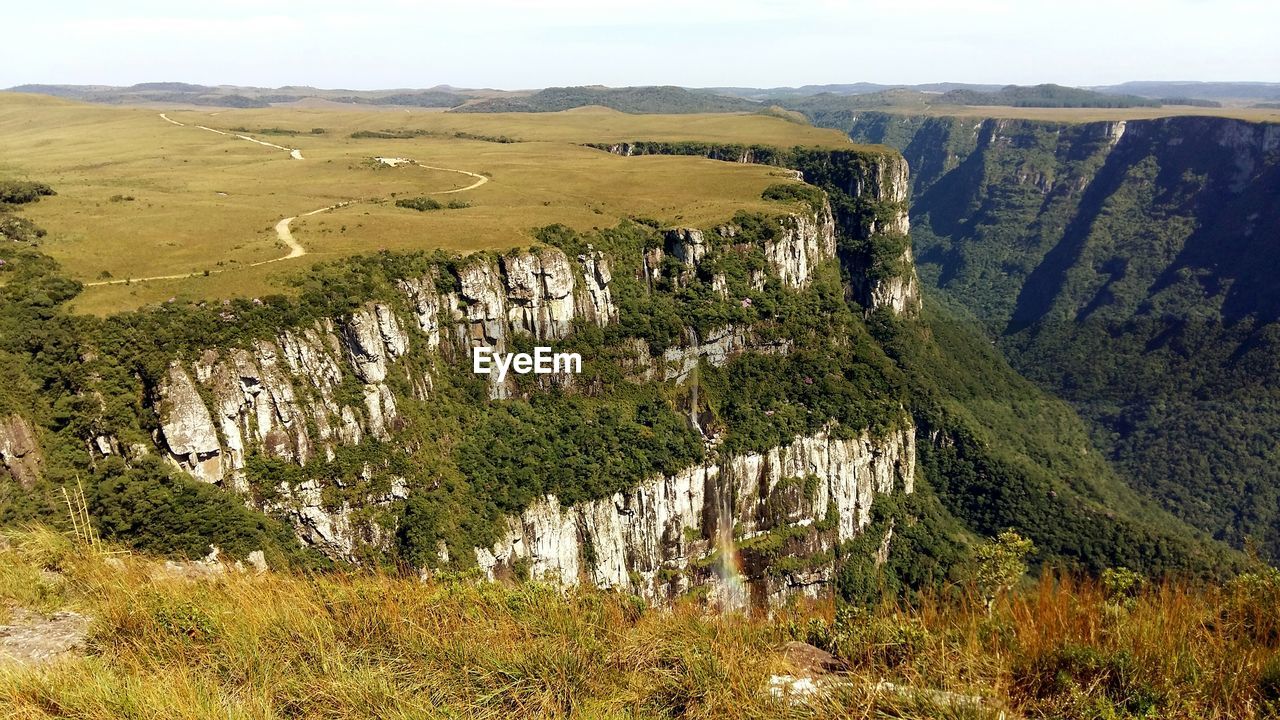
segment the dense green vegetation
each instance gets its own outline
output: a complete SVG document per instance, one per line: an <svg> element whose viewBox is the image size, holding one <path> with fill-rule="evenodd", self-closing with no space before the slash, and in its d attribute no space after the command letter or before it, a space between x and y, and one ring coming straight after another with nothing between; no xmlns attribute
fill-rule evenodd
<svg viewBox="0 0 1280 720"><path fill-rule="evenodd" d="M855 139L900 146L914 169L913 233L921 276L972 311L1025 375L1072 402L1090 423L1092 436L1129 482L1202 530L1238 546L1251 537L1271 558L1280 557L1280 480L1274 439L1280 432L1277 355L1280 300L1273 281L1278 263L1272 240L1280 233L1275 187L1280 186L1280 167L1261 139L1268 126L1224 119L1184 118L1129 122L1121 139L1112 123L1068 124L1025 121L986 121L975 135L967 122L949 118L905 118L870 113L849 126Z"/></svg>
<svg viewBox="0 0 1280 720"><path fill-rule="evenodd" d="M1064 562L1093 573L1118 564L1153 574L1172 571L1196 574L1224 572L1234 560L1199 540L1184 526L1135 496L1100 455L1093 451L1087 429L1068 405L1047 395L1017 374L983 338L977 326L960 320L957 312L927 305L922 323L882 322L878 327L886 348L905 370L912 384L913 410L923 437L931 438L918 447L924 474L945 508L973 532L990 537L1011 526L1034 541L1039 550L1036 561Z"/></svg>
<svg viewBox="0 0 1280 720"><path fill-rule="evenodd" d="M384 94L354 95L343 95L331 98L336 102L370 105L385 105L434 108L450 108L463 104L469 97L465 95L450 92L429 90L425 91Z"/></svg>
<svg viewBox="0 0 1280 720"><path fill-rule="evenodd" d="M832 124L831 117L842 115L849 119L855 114L893 109L900 111L923 111L933 106L991 106L1037 108L1120 108L1159 107L1163 104L1187 104L1211 107L1220 105L1212 101L1181 98L1153 99L1149 97L1044 84L1033 86L1008 86L996 89L984 89L976 87L940 88L934 90L906 87L882 89L874 92L850 94L822 93L771 98L780 105L802 113L820 126L847 128L847 124Z"/></svg>
<svg viewBox="0 0 1280 720"><path fill-rule="evenodd" d="M16 205L34 202L45 196L50 196L55 194L51 187L46 184L32 181L0 181L0 204Z"/></svg>
<svg viewBox="0 0 1280 720"><path fill-rule="evenodd" d="M0 181L0 242L7 240L18 242L31 242L39 239L45 235L45 231L26 218L16 212L22 205L38 201L42 197L55 194L51 187L42 183L27 181Z"/></svg>
<svg viewBox="0 0 1280 720"><path fill-rule="evenodd" d="M474 140L504 144L518 143L522 141L505 135L491 135L477 134L463 131L445 132L420 129L413 129L358 130L350 134L351 139L411 139L421 137L448 137L457 139Z"/></svg>
<svg viewBox="0 0 1280 720"><path fill-rule="evenodd" d="M1056 108L1077 107L1112 108L1139 107L1158 107L1161 103L1156 100L1130 95L1114 94L1050 84L1043 84L1034 86L1007 86L996 92L983 92L966 89L956 89L943 94L935 104L958 105L1032 107L1052 107Z"/></svg>
<svg viewBox="0 0 1280 720"><path fill-rule="evenodd" d="M437 210L443 208L444 204L430 197L415 197L413 198L402 198L395 201L396 206L419 211Z"/></svg>
<svg viewBox="0 0 1280 720"><path fill-rule="evenodd" d="M762 193L762 198L783 202L803 202L815 212L819 212L826 202L826 195L821 190L814 186L806 183L785 183L768 186Z"/></svg>

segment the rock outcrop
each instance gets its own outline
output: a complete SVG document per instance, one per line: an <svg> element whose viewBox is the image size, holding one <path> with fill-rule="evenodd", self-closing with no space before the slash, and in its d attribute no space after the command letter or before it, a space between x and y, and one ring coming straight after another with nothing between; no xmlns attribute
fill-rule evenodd
<svg viewBox="0 0 1280 720"><path fill-rule="evenodd" d="M168 369L167 381L159 390L159 414L161 418L160 432L172 458L195 477L208 482L217 482L222 476L222 455L220 442L209 411L189 374L180 365L174 364Z"/></svg>
<svg viewBox="0 0 1280 720"><path fill-rule="evenodd" d="M787 287L802 288L808 284L815 266L836 256L836 224L829 204L824 204L821 212L810 214L790 214L782 222L783 233L779 239L765 243L766 260Z"/></svg>
<svg viewBox="0 0 1280 720"><path fill-rule="evenodd" d="M90 618L77 612L64 610L47 616L22 608L11 610L9 624L0 626L0 668L11 669L15 666L34 666L53 662L62 657L76 654L82 650L88 638Z"/></svg>
<svg viewBox="0 0 1280 720"><path fill-rule="evenodd" d="M22 417L16 414L0 419L0 462L7 471L10 477L24 489L30 489L40 476L43 460L34 434L28 422Z"/></svg>
<svg viewBox="0 0 1280 720"><path fill-rule="evenodd" d="M697 155L720 161L786 166L802 180L809 169L823 178L822 186L828 193L843 194L850 202L842 204L841 214L828 223L820 216L821 229L797 227L795 237L809 240L830 237L832 254L837 229L849 239L867 241L882 236L907 238L909 233L908 202L910 188L908 163L898 154L845 149L809 150L798 148L789 151L759 146L747 147L709 143L668 143L645 141L588 145L621 156L660 154ZM884 307L899 315L914 315L920 308L919 284L908 239L900 257L885 260L859 256L850 263L855 299L871 312ZM774 268L796 268L797 276L784 269L779 275L791 286L803 286L805 260L812 257L807 248L805 253L787 236L766 251ZM701 233L681 231L676 236L668 235L668 246L675 245L676 257L687 263L700 255L703 245ZM810 220L803 215L793 215L791 220L802 224ZM895 272L885 272L877 263L891 265ZM647 272L658 264L647 262ZM811 249L825 252L825 246Z"/></svg>
<svg viewBox="0 0 1280 720"><path fill-rule="evenodd" d="M854 283L855 287L861 287L864 299L864 304L870 311L881 308L888 308L897 316L914 316L920 311L921 303L919 279L914 269L914 256L909 244L900 256L893 261L895 266L913 268L908 272L895 273L883 278L868 279L861 283Z"/></svg>
<svg viewBox="0 0 1280 720"><path fill-rule="evenodd" d="M920 290L909 233L908 201L910 193L908 164L899 156L884 158L869 168L863 168L858 172L850 172L840 179L842 191L852 198L871 198L876 210L859 219L845 218L846 225L861 223L861 228L855 234L867 240L872 247L880 240L898 240L901 244L902 250L892 257L881 257L877 251L857 253L845 260L849 266L854 298L870 312L887 307L895 315L912 316L919 312L921 304Z"/></svg>
<svg viewBox="0 0 1280 720"><path fill-rule="evenodd" d="M836 544L853 538L872 521L870 512L876 493L913 492L915 468L915 430L905 418L902 428L880 439L865 433L847 439L832 431L797 437L788 445L688 468L674 475L655 478L625 493L565 508L551 495L509 520L507 534L493 547L476 549L477 561L491 578L527 572L532 578L554 578L565 584L589 583L634 592L652 601L670 599L696 585L711 585L713 595L724 595L731 578L717 571L715 554L734 552L720 542L729 533L738 548L747 594L755 604L772 604L791 593L814 596L831 581L832 559L827 554ZM771 543L764 541L769 536L791 545L782 551L810 559L813 564L779 573L767 572Z"/></svg>
<svg viewBox="0 0 1280 720"><path fill-rule="evenodd" d="M249 489L245 465L252 454L305 466L317 457L332 460L340 446L356 446L366 439L391 440L400 421L395 387L402 378L417 399L427 399L433 384L430 372L415 371L400 361L416 347L449 361L465 361L474 346L505 351L508 339L520 333L546 343L565 338L578 318L603 325L615 320L618 312L612 298L610 261L593 249L572 260L559 249L546 248L463 265L447 284L436 275L400 281L403 297L366 305L346 318L320 320L307 327L284 329L273 338L256 341L246 348L210 348L193 361L174 362L154 392L159 425L156 443L176 465L196 479L244 492ZM376 528L354 525L352 504L325 504L318 484L278 488L283 500L266 509L289 516L302 538L337 558L353 558L359 544L380 541ZM29 478L35 462L25 425L11 423L10 444L0 447L5 463ZM508 397L511 384L491 382L491 397ZM369 504L386 503L403 497L366 498Z"/></svg>

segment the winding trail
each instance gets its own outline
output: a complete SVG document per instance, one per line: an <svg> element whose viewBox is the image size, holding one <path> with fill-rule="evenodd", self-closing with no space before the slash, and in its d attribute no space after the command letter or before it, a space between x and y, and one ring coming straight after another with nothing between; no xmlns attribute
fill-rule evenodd
<svg viewBox="0 0 1280 720"><path fill-rule="evenodd" d="M479 187L485 184L489 181L488 177L484 175L463 170L418 164L418 166L427 169L458 173L478 179L473 183L465 187L449 190L425 193L429 195L439 195L456 193L468 191Z"/></svg>
<svg viewBox="0 0 1280 720"><path fill-rule="evenodd" d="M280 241L284 243L290 250L288 254L277 258L251 263L246 267L254 267L305 256L308 252L291 234L290 224L299 216L283 218L275 225L275 230ZM303 218L352 204L355 201L346 201L301 214Z"/></svg>
<svg viewBox="0 0 1280 720"><path fill-rule="evenodd" d="M193 125L193 127L210 132L225 136L230 136L260 145L289 152L291 158L298 160L304 159L299 149L295 148L291 148L268 142L256 139L247 135L230 133L202 125ZM188 125L170 118L164 112L158 115L165 121L177 126L184 127Z"/></svg>
<svg viewBox="0 0 1280 720"><path fill-rule="evenodd" d="M277 237L289 250L288 254L275 258L256 262L236 268L224 268L213 270L135 278L103 280L84 283L85 287L131 284L150 281L184 279L224 273L232 270L260 266L302 257L308 254L307 249L292 236L290 225L300 217L307 217L354 204L356 200L348 200L293 216L283 218L274 227ZM427 193L427 195L439 195L463 192L477 188L487 183L490 178L481 174L459 169L424 165L418 164L421 168L464 174L477 180L465 187ZM225 136L231 136L261 145L289 152L291 158L298 160L304 159L299 149L286 147L258 140L245 135L233 134L200 125L191 126ZM158 116L165 121L176 126L187 127L187 124L171 119L163 112Z"/></svg>

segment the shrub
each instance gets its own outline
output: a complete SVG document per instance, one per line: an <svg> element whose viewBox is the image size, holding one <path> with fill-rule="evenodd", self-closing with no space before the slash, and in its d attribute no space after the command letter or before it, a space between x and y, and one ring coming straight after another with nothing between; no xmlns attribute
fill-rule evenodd
<svg viewBox="0 0 1280 720"><path fill-rule="evenodd" d="M27 219L19 216L0 212L0 236L16 242L29 242L46 236L46 231Z"/></svg>
<svg viewBox="0 0 1280 720"><path fill-rule="evenodd" d="M1084 695L1093 697L1092 707L1103 717L1145 717L1163 703L1165 693L1144 680L1141 663L1127 650L1109 651L1082 644L1065 642L1059 646L1013 668L1014 685L1029 700L1048 701L1054 705L1071 704Z"/></svg>
<svg viewBox="0 0 1280 720"><path fill-rule="evenodd" d="M766 200L785 202L804 202L817 213L821 210L826 201L825 194L817 187L803 183L780 183L771 185L764 190L761 197Z"/></svg>
<svg viewBox="0 0 1280 720"><path fill-rule="evenodd" d="M837 610L833 621L829 622L813 617L803 626L792 626L790 631L793 636L862 667L894 668L911 663L925 649L930 636L928 630L919 618L895 615L880 615L855 606L845 605Z"/></svg>
<svg viewBox="0 0 1280 720"><path fill-rule="evenodd" d="M0 203L11 204L23 204L37 201L43 196L51 196L57 194L46 184L38 182L7 180L0 182Z"/></svg>
<svg viewBox="0 0 1280 720"><path fill-rule="evenodd" d="M441 209L444 206L437 200L427 197L415 197L398 199L395 204L399 207L416 210L420 212L424 211Z"/></svg>
<svg viewBox="0 0 1280 720"><path fill-rule="evenodd" d="M975 553L976 567L975 582L985 601L989 615L997 596L1012 588L1017 581L1025 575L1028 569L1025 560L1034 550L1034 545L1031 540L1024 538L1011 529L1001 533L994 539L979 547Z"/></svg>
<svg viewBox="0 0 1280 720"><path fill-rule="evenodd" d="M1246 637L1259 638L1273 645L1280 642L1280 620L1275 611L1280 605L1280 569L1263 567L1255 571L1243 573L1232 580L1230 584L1231 596L1230 617L1237 632Z"/></svg>
<svg viewBox="0 0 1280 720"><path fill-rule="evenodd" d="M1132 610L1136 603L1137 595L1142 586L1144 579L1142 575L1124 567L1110 568L1103 571L1101 579L1108 604Z"/></svg>

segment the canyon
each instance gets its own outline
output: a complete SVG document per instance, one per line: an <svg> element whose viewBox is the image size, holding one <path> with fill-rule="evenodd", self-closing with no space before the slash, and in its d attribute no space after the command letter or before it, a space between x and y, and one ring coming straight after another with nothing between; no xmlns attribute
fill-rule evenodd
<svg viewBox="0 0 1280 720"><path fill-rule="evenodd" d="M1239 547L1252 542L1269 558L1280 553L1277 513L1280 484L1272 439L1280 432L1280 419L1274 411L1280 294L1275 291L1276 241L1280 236L1280 124L1215 117L1176 117L1076 123L1033 120L914 116L888 113L835 111L810 114L817 124L846 130L855 141L882 143L900 149L911 165L913 238L922 280L973 314L1018 370L1045 389L1067 399L1091 423L1092 437L1129 483L1202 530Z"/></svg>
<svg viewBox="0 0 1280 720"><path fill-rule="evenodd" d="M614 279L620 270L650 285L688 286L704 274L714 295L733 304L725 277L703 264L736 245L741 228L730 221L710 229L676 228L661 232L662 242L642 252L639 267L619 268L619 261L594 248L575 255L553 247L470 258L396 281L396 294L367 303L347 316L326 318L236 347L209 347L173 360L151 393L150 405L157 418L152 447L125 448L126 456L155 451L192 478L245 496L269 478L250 478L250 456L260 456L299 466L333 460L340 448L375 442L395 447L405 389L413 401L430 403L442 366L470 364L473 352L505 353L526 339L544 344L573 338L575 328L616 324L620 312L614 297ZM563 506L554 494L538 498L520 514L507 517L494 545L474 548L474 563L490 578L521 576L619 588L662 603L697 588L714 598L725 592L726 576L713 565L725 532L740 544L747 594L753 604L773 605L796 593L815 597L833 581L836 548L868 527L876 495L912 492L916 473L914 424L905 409L885 421L895 429L888 433L832 426L757 452L723 454L714 435L705 437L707 460L599 499ZM375 490L335 500L332 489L314 480L278 486L255 508L284 519L304 542L336 560L356 563L370 551L386 551L397 528L369 521L369 508L390 508L405 500L423 478L395 476ZM685 327L683 341L654 355L644 342L624 342L626 373L632 383L669 382L688 386L701 362L720 367L747 353L786 354L789 341L765 340L749 325L732 324L703 330ZM817 269L837 261L837 222L828 203L818 208L778 215L759 251L765 263L751 272L749 284L759 291L772 281L790 292L806 293ZM912 269L905 279L863 285L869 312L915 313L919 298ZM506 374L491 373L484 379L490 403L525 397L530 393L573 391L576 375L538 375L532 390ZM901 203L906 177L887 183L877 178L864 189ZM111 436L96 440L97 452L109 454L122 443ZM887 224L897 233L907 231L904 212ZM765 553L751 551L770 537L781 545ZM439 543L439 565L450 565L450 549ZM779 571L772 566L782 557L800 560ZM379 472L366 464L363 473L370 478Z"/></svg>

